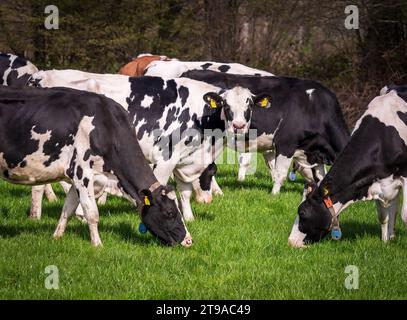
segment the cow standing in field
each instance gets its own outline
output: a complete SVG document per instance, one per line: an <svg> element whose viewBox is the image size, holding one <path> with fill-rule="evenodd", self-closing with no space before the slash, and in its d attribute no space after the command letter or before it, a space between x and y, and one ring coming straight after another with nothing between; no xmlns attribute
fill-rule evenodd
<svg viewBox="0 0 407 320"><path fill-rule="evenodd" d="M94 194L94 183L95 177L106 182L112 183L135 205L141 208L141 219L151 233L166 244L173 245L179 243L187 247L191 245L192 241L177 207L175 193L159 183L145 160L128 116L121 106L112 100L96 94L65 88L49 89L0 87L0 177L10 182L25 185L44 184L63 180L71 183L72 187L68 193L54 237L58 238L63 235L69 218L80 204L89 227L92 246L102 245L98 230L99 215Z"/></svg>
<svg viewBox="0 0 407 320"><path fill-rule="evenodd" d="M27 60L21 57L8 53L0 53L0 85L9 86L16 88L21 88L26 86L28 82L32 75L38 71L37 67ZM41 193L41 199L43 194L45 191L46 198L51 202L56 200L57 198L50 184L48 184L43 187L38 188L34 187L32 190L33 195L32 198L34 199L38 198L38 193ZM41 203L32 202L33 205L30 210L30 215L31 217L35 216L35 212L41 212Z"/></svg>
<svg viewBox="0 0 407 320"><path fill-rule="evenodd" d="M403 202L401 212L403 221L407 228L407 86L392 86L382 90L383 95L379 96L372 100L364 114L358 121L347 145L339 156L326 176L319 184L311 189L306 199L298 208L298 215L289 238L289 244L296 247L302 247L310 243L320 241L331 231L340 231L339 224L339 214L348 206L357 201L376 200L377 212L382 231L382 240L387 241L395 237L395 222L401 190L403 194Z"/></svg>
<svg viewBox="0 0 407 320"><path fill-rule="evenodd" d="M86 90L106 95L118 102L130 113L144 156L153 165L154 173L161 183L166 183L173 173L180 193L182 211L186 220L194 220L190 202L192 191L192 183L198 179L207 166L215 160L222 151L223 141L226 132L234 134L246 134L250 125L252 110L258 102L258 97L252 95L249 90L240 87L236 87L230 90L225 90L197 81L185 78L179 79L165 79L157 77L130 77L118 75L104 75L87 73L73 70L53 70L38 72L34 77L33 81L44 87L63 86Z"/></svg>
<svg viewBox="0 0 407 320"><path fill-rule="evenodd" d="M324 177L325 173L324 164L331 165L349 139L349 132L336 96L329 90L316 81L287 77L260 77L228 74L210 71L188 71L181 76L201 81L226 89L230 89L236 86L247 88L254 94L260 97L265 96L261 101L261 108L254 108L250 128L257 131L256 139L246 139L244 147L246 152L262 152L271 173L274 183L272 193L277 194L285 180L290 166L293 160L300 165L299 170L307 182L318 181ZM243 175L250 161L249 157L250 153L241 155L246 158L245 162L240 161L239 176Z"/></svg>

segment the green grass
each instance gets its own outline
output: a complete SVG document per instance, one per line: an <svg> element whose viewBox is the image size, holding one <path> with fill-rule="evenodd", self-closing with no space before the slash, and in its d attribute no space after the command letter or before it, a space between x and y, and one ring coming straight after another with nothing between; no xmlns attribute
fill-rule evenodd
<svg viewBox="0 0 407 320"><path fill-rule="evenodd" d="M137 230L139 219L133 207L124 200L110 197L107 204L100 207L101 220L99 228L104 247L99 249L91 248L87 226L74 219L70 221L65 236L57 242L51 238L62 207L63 195L61 189L57 188L59 201L51 204L44 200L42 221L27 220L31 189L1 182L0 219L0 298L5 299L74 299L78 298L99 299L322 299L407 299L407 234L399 218L397 225L397 239L388 244L380 242L380 227L376 217L374 203L359 203L348 208L341 217L343 240L336 242L327 240L306 249L294 249L287 246L287 241L301 196L302 181L287 182L278 196L271 196L272 183L263 161L258 159L259 171L253 176L249 176L244 183L237 183L237 166L220 166L218 180L224 192L225 197L217 197L211 205L192 204L197 220L187 225L195 240L191 249L163 247L149 235L140 235ZM360 269L359 290L347 290L344 285L346 265L356 265ZM60 277L59 290L47 290L44 285L45 275L44 268L49 265L58 266Z"/></svg>

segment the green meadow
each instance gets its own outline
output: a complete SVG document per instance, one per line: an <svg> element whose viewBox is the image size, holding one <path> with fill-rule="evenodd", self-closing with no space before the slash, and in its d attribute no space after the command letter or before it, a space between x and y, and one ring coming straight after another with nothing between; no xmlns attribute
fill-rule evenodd
<svg viewBox="0 0 407 320"><path fill-rule="evenodd" d="M99 228L104 247L96 249L90 246L88 227L76 219L72 219L62 240L53 240L52 235L63 205L64 193L58 185L54 185L60 200L50 203L44 199L42 220L38 221L29 220L30 188L1 182L0 219L0 299L407 299L407 234L399 216L397 223L397 238L386 245L380 241L380 227L376 215L374 203L358 203L348 208L341 216L343 239L338 242L326 240L305 249L293 249L286 244L301 196L303 183L300 177L294 182L286 182L280 195L271 196L272 182L263 160L259 155L257 172L242 183L237 182L237 165L219 165L218 181L224 192L224 197L216 197L211 205L192 203L196 220L187 224L195 243L190 249L164 247L149 234L138 233L139 218L134 208L126 200L110 197L105 206L99 206L101 218ZM351 275L344 271L348 265L357 266L359 273L358 289L349 290L345 286L345 279ZM46 289L46 266L57 266L59 276L58 289Z"/></svg>

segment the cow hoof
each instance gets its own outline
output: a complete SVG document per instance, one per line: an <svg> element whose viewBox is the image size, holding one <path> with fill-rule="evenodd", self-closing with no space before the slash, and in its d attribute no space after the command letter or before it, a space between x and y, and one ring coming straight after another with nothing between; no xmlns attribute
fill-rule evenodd
<svg viewBox="0 0 407 320"><path fill-rule="evenodd" d="M390 238L390 240L395 240L396 239L396 235L391 235Z"/></svg>

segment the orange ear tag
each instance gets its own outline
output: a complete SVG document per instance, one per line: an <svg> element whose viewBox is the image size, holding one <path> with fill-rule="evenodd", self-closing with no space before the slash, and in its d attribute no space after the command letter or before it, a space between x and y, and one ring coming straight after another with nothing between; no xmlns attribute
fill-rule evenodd
<svg viewBox="0 0 407 320"><path fill-rule="evenodd" d="M323 200L325 204L328 209L332 207L333 207L333 205L332 201L330 197L326 197L328 198L324 198Z"/></svg>

